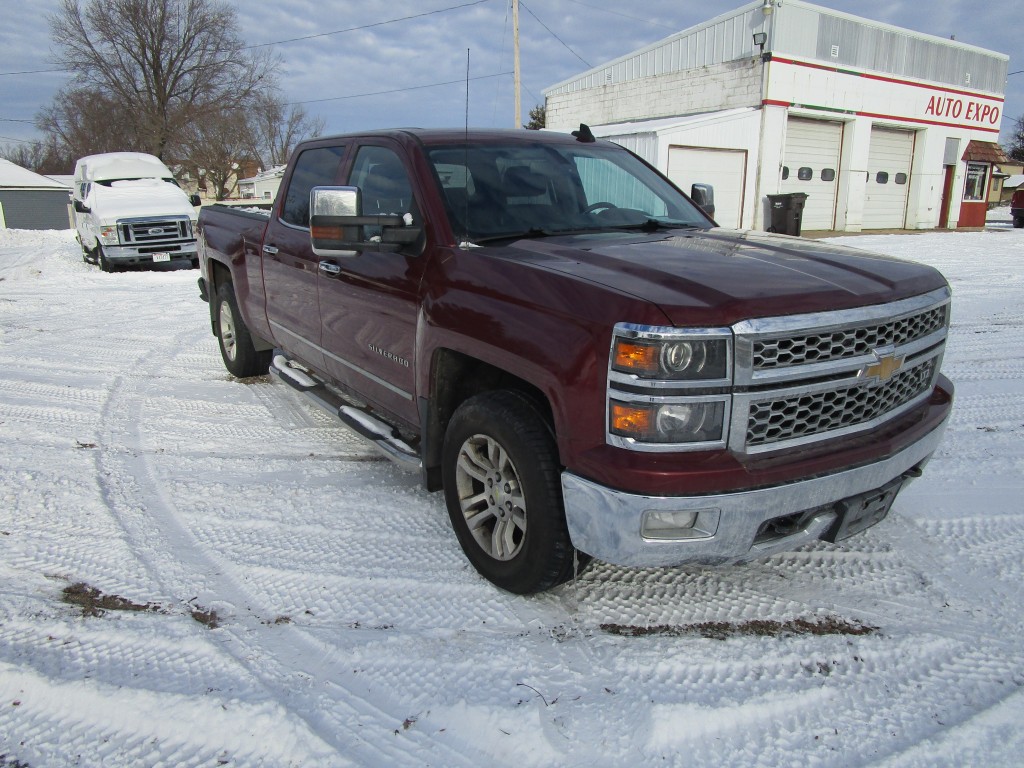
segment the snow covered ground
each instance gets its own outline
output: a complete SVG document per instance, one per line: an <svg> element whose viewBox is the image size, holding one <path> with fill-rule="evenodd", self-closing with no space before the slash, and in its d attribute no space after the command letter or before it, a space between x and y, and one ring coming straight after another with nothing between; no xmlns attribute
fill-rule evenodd
<svg viewBox="0 0 1024 768"><path fill-rule="evenodd" d="M468 566L449 529L442 501L271 381L237 382L222 367L192 269L104 274L83 262L70 233L0 231L0 768L84 766L517 766L983 766L1020 766L1024 745L1024 236L1003 219L982 232L848 237L839 242L931 263L944 271L954 288L954 316L945 369L959 387L953 423L925 476L902 494L888 520L842 546L821 544L754 564L720 570L637 570L598 564L575 582L537 598L499 593Z"/></svg>

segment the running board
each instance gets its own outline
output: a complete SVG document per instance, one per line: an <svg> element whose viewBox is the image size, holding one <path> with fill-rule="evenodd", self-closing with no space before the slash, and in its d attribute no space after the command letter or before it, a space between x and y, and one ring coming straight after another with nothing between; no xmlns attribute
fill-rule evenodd
<svg viewBox="0 0 1024 768"><path fill-rule="evenodd" d="M277 379L305 397L315 405L338 419L347 427L375 447L399 466L411 471L421 471L421 459L418 452L395 435L391 426L366 410L352 404L330 389L307 369L275 350L269 373Z"/></svg>

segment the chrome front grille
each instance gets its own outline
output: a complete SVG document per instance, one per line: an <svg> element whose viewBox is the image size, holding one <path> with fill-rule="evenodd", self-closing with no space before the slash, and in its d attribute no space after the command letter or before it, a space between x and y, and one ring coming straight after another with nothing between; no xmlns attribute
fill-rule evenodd
<svg viewBox="0 0 1024 768"><path fill-rule="evenodd" d="M735 361L732 418L729 433L729 448L739 453L758 454L814 443L844 435L867 431L908 411L929 398L939 374L948 328L950 292L947 288L889 304L846 310L746 321L734 325Z"/></svg>
<svg viewBox="0 0 1024 768"><path fill-rule="evenodd" d="M931 358L909 369L903 370L884 383L873 386L863 383L825 391L751 401L746 436L746 447L758 447L816 435L824 436L837 430L871 423L909 403L922 394L930 390L936 369L936 358Z"/></svg>
<svg viewBox="0 0 1024 768"><path fill-rule="evenodd" d="M846 328L827 332L757 340L753 345L753 365L756 370L762 370L849 358L870 354L873 350L892 345L902 345L928 336L946 325L948 304L882 323L853 328Z"/></svg>
<svg viewBox="0 0 1024 768"><path fill-rule="evenodd" d="M141 245L171 242L186 239L192 239L192 232L190 220L186 217L169 219L142 219L125 221L119 224L121 239L122 244L132 244Z"/></svg>

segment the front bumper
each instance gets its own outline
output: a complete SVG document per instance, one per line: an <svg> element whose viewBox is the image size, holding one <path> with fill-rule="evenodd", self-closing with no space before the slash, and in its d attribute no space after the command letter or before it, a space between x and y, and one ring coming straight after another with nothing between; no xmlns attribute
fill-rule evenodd
<svg viewBox="0 0 1024 768"><path fill-rule="evenodd" d="M631 566L724 565L748 561L780 551L786 551L828 535L840 518L839 502L881 488L896 479L916 477L938 445L949 417L934 429L898 453L877 462L815 478L754 490L697 496L651 496L617 491L565 471L561 478L568 529L574 547L608 563ZM698 512L692 539L645 538L641 532L645 516L651 512ZM811 511L798 531L785 536L756 538L765 522Z"/></svg>
<svg viewBox="0 0 1024 768"><path fill-rule="evenodd" d="M128 264L146 264L155 263L154 254L168 254L171 261L184 260L194 260L198 258L196 241L181 243L171 243L164 246L159 246L148 244L142 248L138 246L102 246L105 259L111 263L123 265Z"/></svg>

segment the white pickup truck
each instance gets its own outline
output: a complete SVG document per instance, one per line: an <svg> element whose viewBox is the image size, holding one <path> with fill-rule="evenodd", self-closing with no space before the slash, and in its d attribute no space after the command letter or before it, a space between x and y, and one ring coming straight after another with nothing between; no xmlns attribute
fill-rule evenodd
<svg viewBox="0 0 1024 768"><path fill-rule="evenodd" d="M198 267L195 231L197 215L194 208L201 204L198 195L188 196L178 185L169 169L157 157L143 153L117 152L82 157L75 165L73 201L77 237L83 249L83 259L108 272L120 266L187 260Z"/></svg>

